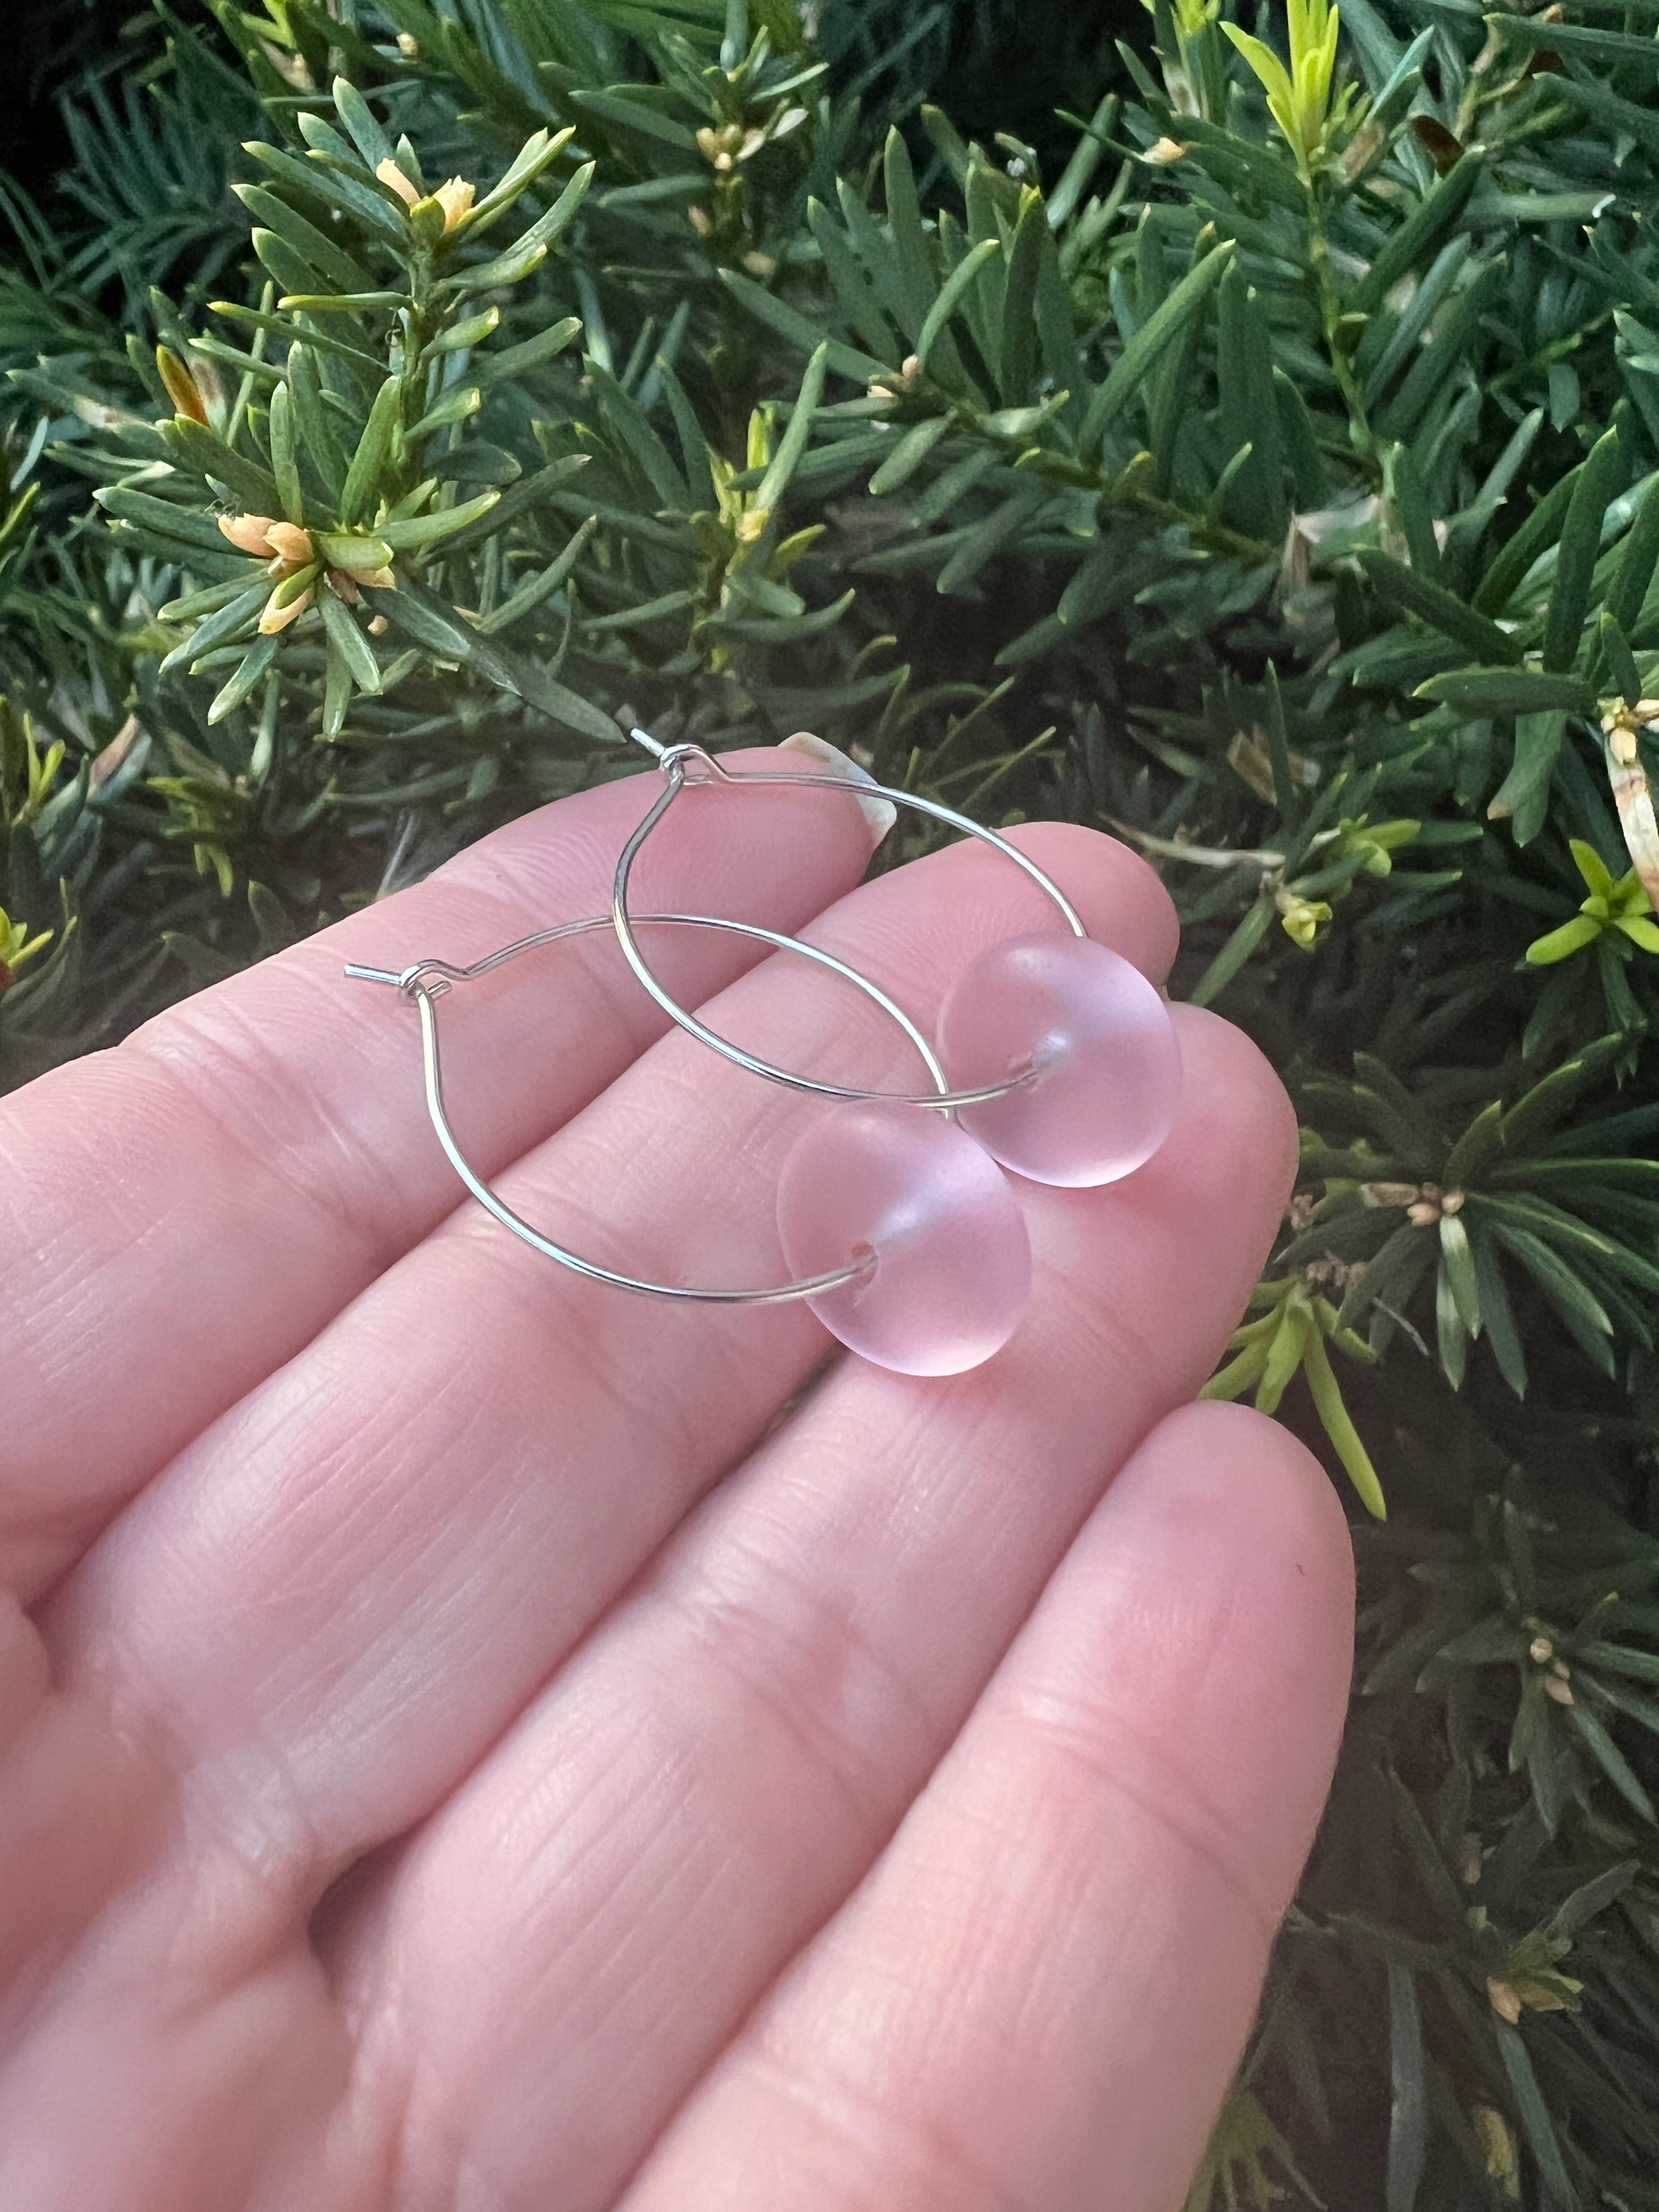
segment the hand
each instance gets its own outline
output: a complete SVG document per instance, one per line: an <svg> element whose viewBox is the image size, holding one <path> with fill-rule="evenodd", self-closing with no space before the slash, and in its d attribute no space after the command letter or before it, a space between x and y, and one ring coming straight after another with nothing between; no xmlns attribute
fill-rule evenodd
<svg viewBox="0 0 1659 2212"><path fill-rule="evenodd" d="M650 794L634 781L586 793L493 835L434 876L0 1103L1 1582L0 1849L0 2205L23 2212L1172 2212L1202 2150L1323 1799L1345 1704L1352 1601L1346 1528L1324 1474L1282 1430L1242 1409L1189 1403L1244 1303L1288 1190L1295 1134L1284 1095L1250 1044L1214 1017L1177 1009L1188 1079L1181 1124L1147 1167L1100 1192L1020 1188L1036 1259L1031 1313L1004 1353L962 1378L918 1382L840 1358L805 1309L679 1309L592 1285L534 1255L460 1195L424 1117L414 1016L341 963L473 957L549 920L605 910L611 857ZM775 1279L775 1179L811 1105L672 1034L599 934L534 955L445 1002L453 1113L477 1162L532 1220L619 1265L706 1283ZM687 798L641 864L641 900L800 927L892 986L926 1026L951 975L986 945L1044 920L1040 896L994 852L963 845L855 890L869 842L851 801L778 789ZM916 1076L902 1037L835 976L725 935L672 932L665 971L746 1045L813 1073L898 1088ZM1019 831L1102 937L1161 978L1176 928L1152 872L1105 838L1054 824Z"/></svg>

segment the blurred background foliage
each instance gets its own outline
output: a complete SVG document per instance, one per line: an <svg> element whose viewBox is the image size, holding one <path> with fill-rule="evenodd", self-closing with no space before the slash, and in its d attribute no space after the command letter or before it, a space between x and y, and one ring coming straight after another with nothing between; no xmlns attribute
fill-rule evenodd
<svg viewBox="0 0 1659 2212"><path fill-rule="evenodd" d="M504 817L632 764L617 735L631 719L718 747L817 728L893 780L999 821L1060 815L1115 830L1163 869L1186 924L1177 989L1243 1022L1284 1072L1304 1121L1303 1173L1283 1237L1211 1393L1253 1398L1306 1433L1352 1497L1364 1600L1352 1717L1333 1802L1193 2206L1659 2208L1659 1124L1650 1032L1659 1008L1659 835L1649 783L1659 714L1659 3L1567 0L1540 11L1430 0L1298 1L1226 18L1212 0L58 0L25 15L19 69L33 101L0 197L0 1079L10 1085L420 872Z"/></svg>

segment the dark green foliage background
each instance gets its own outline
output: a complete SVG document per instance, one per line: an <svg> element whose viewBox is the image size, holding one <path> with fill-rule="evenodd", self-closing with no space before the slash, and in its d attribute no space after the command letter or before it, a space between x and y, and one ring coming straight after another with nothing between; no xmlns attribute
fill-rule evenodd
<svg viewBox="0 0 1659 2212"><path fill-rule="evenodd" d="M629 716L716 747L816 727L896 781L997 820L1061 814L1130 836L1162 866L1186 923L1178 985L1249 1026L1286 1077L1306 1127L1298 1200L1218 1392L1252 1391L1390 1509L1385 1525L1355 1510L1363 1601L1353 1712L1331 1808L1194 2204L1306 2198L1341 2208L1659 2207L1659 1108L1652 1097L1659 947L1635 858L1659 881L1644 695L1659 692L1659 0L1567 0L1553 23L1454 0L1349 0L1325 131L1303 175L1206 7L1001 0L161 0L135 17L64 0L31 19L60 106L17 140L0 276L0 929L1 1081L11 1085L421 872L500 820L634 763L611 730ZM259 572L210 519L249 504L274 468L309 528L376 532L498 489L500 504L463 530L397 543L398 589L313 609L264 648L248 614L204 645L197 624ZM372 182L382 125L427 172L492 183L535 130L574 131L483 250ZM270 189L261 224L303 219L378 289L343 307L337 277L251 232L233 184ZM481 266L568 189L545 259L513 282ZM174 424L155 344L194 366L209 423ZM394 427L374 453L371 404L391 374ZM453 348L447 331L493 306L501 327ZM491 365L570 317L566 343ZM1282 15L1242 21L1284 51ZM361 501L340 481L363 439Z"/></svg>

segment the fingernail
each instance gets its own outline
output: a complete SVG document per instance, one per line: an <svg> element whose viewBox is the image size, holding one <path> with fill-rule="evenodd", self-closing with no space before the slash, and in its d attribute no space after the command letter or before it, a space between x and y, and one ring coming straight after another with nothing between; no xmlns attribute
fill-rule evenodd
<svg viewBox="0 0 1659 2212"><path fill-rule="evenodd" d="M813 733L798 731L784 740L779 750L799 753L831 774L845 778L850 784L874 787L875 778L843 751ZM896 822L897 810L892 802L882 797L860 794L858 802L870 830L872 849L879 846Z"/></svg>

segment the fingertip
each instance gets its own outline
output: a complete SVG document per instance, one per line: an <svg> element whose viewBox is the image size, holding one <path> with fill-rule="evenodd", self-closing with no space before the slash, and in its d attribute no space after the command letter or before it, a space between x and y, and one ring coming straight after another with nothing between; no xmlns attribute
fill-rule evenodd
<svg viewBox="0 0 1659 2212"><path fill-rule="evenodd" d="M1295 1112L1285 1086L1264 1054L1242 1030L1208 1010L1176 1003L1170 1011L1182 1050L1184 1081L1182 1116L1175 1135L1182 1145L1202 1151L1224 1143L1230 1154L1243 1153L1275 1224L1282 1213L1294 1184L1298 1164L1298 1131Z"/></svg>
<svg viewBox="0 0 1659 2212"><path fill-rule="evenodd" d="M853 757L827 740L806 731L793 732L775 749L778 753L804 757L810 772L830 774L848 784L854 793L872 852L878 848L896 822L898 809L893 801L878 793L875 778ZM794 764L785 761L786 772Z"/></svg>
<svg viewBox="0 0 1659 2212"><path fill-rule="evenodd" d="M1242 1403L1200 1400L1170 1413L1148 1441L1175 1462L1201 1471L1199 1480L1218 1509L1240 1523L1240 1536L1289 1560L1294 1579L1309 1583L1309 1595L1332 1602L1337 1640L1346 1648L1352 1641L1354 1576L1352 1531L1341 1498L1328 1473L1312 1452L1282 1423Z"/></svg>
<svg viewBox="0 0 1659 2212"><path fill-rule="evenodd" d="M1290 1103L1270 1065L1246 1036L1216 1016L1177 1005L1170 1009L1182 1049L1182 1089L1176 1124L1156 1152L1129 1176L1091 1191L1054 1190L1026 1183L1020 1193L1040 1263L1039 1295L1051 1284L1062 1286L1085 1328L1070 1332L1045 1318L1045 1345L1062 1346L1078 1374L1107 1365L1133 1375L1149 1414L1182 1402L1200 1387L1239 1319L1279 1232L1295 1170L1297 1133Z"/></svg>
<svg viewBox="0 0 1659 2212"><path fill-rule="evenodd" d="M1003 834L1051 874L1080 912L1091 935L1116 951L1161 987L1166 979L1179 946L1180 925L1173 902L1158 872L1127 844L1099 830L1066 822L1037 822L1018 825Z"/></svg>
<svg viewBox="0 0 1659 2212"><path fill-rule="evenodd" d="M1346 1711L1352 1670L1354 1604L1353 1553L1346 1517L1328 1474L1304 1444L1279 1423L1244 1406L1198 1401L1166 1416L1119 1472L1079 1549L1120 1607L1128 1606L1138 1627L1136 1667L1173 1759L1188 1765L1194 1791L1224 1812L1240 1842L1239 1862L1260 1868L1268 1904L1280 1911L1291 1895L1330 1784Z"/></svg>

